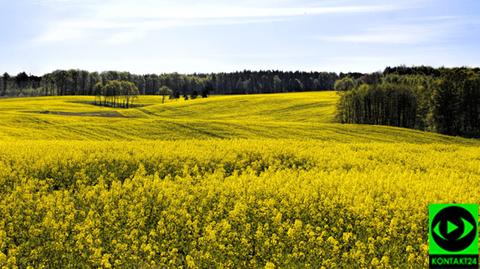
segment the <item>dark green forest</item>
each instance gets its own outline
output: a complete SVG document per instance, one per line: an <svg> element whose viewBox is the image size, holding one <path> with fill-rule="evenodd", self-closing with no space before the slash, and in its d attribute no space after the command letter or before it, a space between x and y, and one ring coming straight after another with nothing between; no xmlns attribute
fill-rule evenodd
<svg viewBox="0 0 480 269"><path fill-rule="evenodd" d="M337 114L339 121L344 123L387 125L410 128L427 131L432 131L444 134L471 137L480 137L480 70L468 68L436 69L430 68L400 68L387 68L383 74L371 76L369 83L361 79L344 78L336 82L336 88L342 91L340 101L338 105Z"/></svg>
<svg viewBox="0 0 480 269"><path fill-rule="evenodd" d="M200 74L180 74L176 73L166 74L156 74L138 75L127 72L108 71L99 73L80 70L58 70L41 76L29 75L23 72L11 77L7 72L0 79L0 96L35 96L58 95L94 95L95 85L99 82L103 84L114 80L134 82L141 95L150 95L158 93L162 85L172 89L172 94L178 96L204 92L211 94L244 94L289 92L331 90L340 75L326 72L296 72L262 71L257 72L249 71L230 73Z"/></svg>

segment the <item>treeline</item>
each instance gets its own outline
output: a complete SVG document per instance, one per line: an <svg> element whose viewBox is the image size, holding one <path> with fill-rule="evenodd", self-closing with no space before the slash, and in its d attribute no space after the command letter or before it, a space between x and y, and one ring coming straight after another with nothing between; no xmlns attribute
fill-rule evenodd
<svg viewBox="0 0 480 269"><path fill-rule="evenodd" d="M28 96L35 95L39 95L37 93L38 89L43 88L44 84L43 81L43 77L32 75L27 75L24 71L15 76L11 76L7 73L4 73L0 78L0 96L21 96L25 95Z"/></svg>
<svg viewBox="0 0 480 269"><path fill-rule="evenodd" d="M63 95L95 95L95 84L100 83L105 84L109 81L128 81L134 83L139 90L139 94L146 95L156 94L163 85L170 88L175 96L190 95L195 92L199 93L206 92L213 94L246 94L312 91L331 90L338 78L349 75L355 76L359 73L341 74L322 72L314 72L246 71L230 73L198 74L181 74L175 73L158 75L154 74L138 75L127 72L109 71L100 73L81 70L58 70L39 77L27 74L23 72L15 76L11 76L6 73L0 77L0 96L30 96Z"/></svg>
<svg viewBox="0 0 480 269"><path fill-rule="evenodd" d="M362 79L344 78L337 81L335 85L337 89L343 91L338 106L337 115L341 123L375 124L404 127L437 132L444 134L471 137L480 137L480 69L460 68L446 69L448 68L435 69L424 67L412 68L400 67L398 68L387 68L377 81L372 83L365 83Z"/></svg>

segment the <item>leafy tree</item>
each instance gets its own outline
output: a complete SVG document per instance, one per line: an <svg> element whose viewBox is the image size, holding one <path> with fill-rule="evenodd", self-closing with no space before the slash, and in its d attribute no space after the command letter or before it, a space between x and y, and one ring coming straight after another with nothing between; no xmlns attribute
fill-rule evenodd
<svg viewBox="0 0 480 269"><path fill-rule="evenodd" d="M103 94L104 90L103 87L104 87L102 83L100 82L99 82L95 84L94 89L94 93L95 99L94 104L97 105L101 104L101 98Z"/></svg>
<svg viewBox="0 0 480 269"><path fill-rule="evenodd" d="M100 104L106 106L119 107L128 108L133 106L134 100L138 97L139 91L135 84L131 82L125 81L121 81L113 80L109 81L104 85L100 82L95 85L95 104ZM101 100L101 95L103 98L103 103ZM97 102L97 98L101 101Z"/></svg>
<svg viewBox="0 0 480 269"><path fill-rule="evenodd" d="M25 72L21 72L15 76L15 82L16 86L18 89L22 89L26 88L29 82L29 77Z"/></svg>
<svg viewBox="0 0 480 269"><path fill-rule="evenodd" d="M3 79L2 78L3 82L2 80L3 87L2 92L2 96L5 96L7 91L8 86L8 82L10 79L10 75L6 72L5 72L2 77Z"/></svg>
<svg viewBox="0 0 480 269"><path fill-rule="evenodd" d="M201 93L202 97L203 98L207 98L210 92L211 91L207 88L206 88L202 90L202 95Z"/></svg>
<svg viewBox="0 0 480 269"><path fill-rule="evenodd" d="M124 103L127 104L123 106L127 108L128 108L133 106L134 100L138 97L139 91L135 84L131 82L127 81L120 81L121 91L123 93L124 97Z"/></svg>
<svg viewBox="0 0 480 269"><path fill-rule="evenodd" d="M191 99L196 99L198 96L198 92L195 90L194 90L191 95Z"/></svg>
<svg viewBox="0 0 480 269"><path fill-rule="evenodd" d="M357 84L356 84L355 80L350 77L345 77L341 79L336 81L334 85L334 89L338 91L346 91L351 90L355 88Z"/></svg>
<svg viewBox="0 0 480 269"><path fill-rule="evenodd" d="M178 91L174 91L172 95L173 99L179 99L180 97L180 92Z"/></svg>
<svg viewBox="0 0 480 269"><path fill-rule="evenodd" d="M292 90L295 92L300 92L304 90L305 90L304 84L299 80L301 79L293 79L292 86Z"/></svg>
<svg viewBox="0 0 480 269"><path fill-rule="evenodd" d="M282 90L282 81L278 75L275 75L273 78L273 86L274 92L281 92Z"/></svg>
<svg viewBox="0 0 480 269"><path fill-rule="evenodd" d="M162 105L165 101L165 97L167 96L171 96L173 93L173 92L170 88L166 86L163 86L159 89L158 94L162 96Z"/></svg>
<svg viewBox="0 0 480 269"><path fill-rule="evenodd" d="M118 81L108 81L104 86L103 88L104 104L105 105L116 107L116 102L115 95L116 97L119 93L120 89L120 85Z"/></svg>

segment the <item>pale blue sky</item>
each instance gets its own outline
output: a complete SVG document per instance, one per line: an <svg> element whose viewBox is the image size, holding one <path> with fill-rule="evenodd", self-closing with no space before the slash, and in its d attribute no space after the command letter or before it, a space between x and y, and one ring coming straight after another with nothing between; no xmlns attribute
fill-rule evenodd
<svg viewBox="0 0 480 269"><path fill-rule="evenodd" d="M80 68L92 71L119 70L137 73L159 73L176 71L181 73L234 71L246 69L257 70L261 69L347 72L352 71L371 72L383 69L386 65L480 66L480 0L406 0L402 1L358 0L255 0L232 1L210 0L205 1L193 0L164 1L160 0L105 0L101 1L85 0L0 0L0 72L7 71L14 74L24 70L30 73L41 74L58 69Z"/></svg>

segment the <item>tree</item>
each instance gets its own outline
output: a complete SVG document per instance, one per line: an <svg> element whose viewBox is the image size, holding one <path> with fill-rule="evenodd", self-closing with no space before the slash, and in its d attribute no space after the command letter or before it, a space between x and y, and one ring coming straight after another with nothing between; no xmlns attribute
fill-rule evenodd
<svg viewBox="0 0 480 269"><path fill-rule="evenodd" d="M102 94L104 90L103 89L103 84L100 82L99 82L95 84L94 89L94 93L95 99L94 104L97 105L101 104L101 100ZM97 103L97 99L99 100Z"/></svg>
<svg viewBox="0 0 480 269"><path fill-rule="evenodd" d="M298 79L293 79L292 83L292 87L291 85L293 91L296 92L300 92L304 90L305 88L303 83Z"/></svg>
<svg viewBox="0 0 480 269"><path fill-rule="evenodd" d="M115 100L116 102L115 97L120 89L120 85L119 85L118 81L109 81L104 85L103 89L104 103L104 105L107 105L115 107L116 105Z"/></svg>
<svg viewBox="0 0 480 269"><path fill-rule="evenodd" d="M179 99L180 97L180 92L178 91L174 91L172 95L173 99Z"/></svg>
<svg viewBox="0 0 480 269"><path fill-rule="evenodd" d="M203 98L207 98L209 94L210 91L209 88L206 88L202 90L202 95L201 93L202 97Z"/></svg>
<svg viewBox="0 0 480 269"><path fill-rule="evenodd" d="M139 91L135 84L131 82L127 81L121 81L120 84L121 93L123 93L124 97L124 107L127 108L132 107L135 99L138 97Z"/></svg>
<svg viewBox="0 0 480 269"><path fill-rule="evenodd" d="M108 81L105 85L99 82L94 86L95 92L95 104L106 106L119 107L128 108L133 106L134 101L137 97L139 93L138 89L134 83L127 81L121 81L114 80ZM103 95L103 102L100 100ZM99 99L99 102L96 100Z"/></svg>
<svg viewBox="0 0 480 269"><path fill-rule="evenodd" d="M166 86L162 86L162 88L161 86L157 93L162 96L162 105L165 101L165 97L167 96L171 96L173 93L173 92L170 88Z"/></svg>
<svg viewBox="0 0 480 269"><path fill-rule="evenodd" d="M195 90L194 90L191 95L191 99L196 99L198 96L198 92Z"/></svg>
<svg viewBox="0 0 480 269"><path fill-rule="evenodd" d="M3 76L3 83L2 96L5 96L7 91L8 86L8 82L10 78L10 75L8 73L4 73Z"/></svg>
<svg viewBox="0 0 480 269"><path fill-rule="evenodd" d="M338 91L346 91L351 90L356 87L356 81L349 77L345 77L341 79L336 81L334 85L334 89Z"/></svg>
<svg viewBox="0 0 480 269"><path fill-rule="evenodd" d="M18 89L23 89L28 87L29 81L29 77L25 72L21 72L15 76L15 84Z"/></svg>
<svg viewBox="0 0 480 269"><path fill-rule="evenodd" d="M274 92L281 92L282 88L282 81L278 75L275 75L273 78L273 86Z"/></svg>

